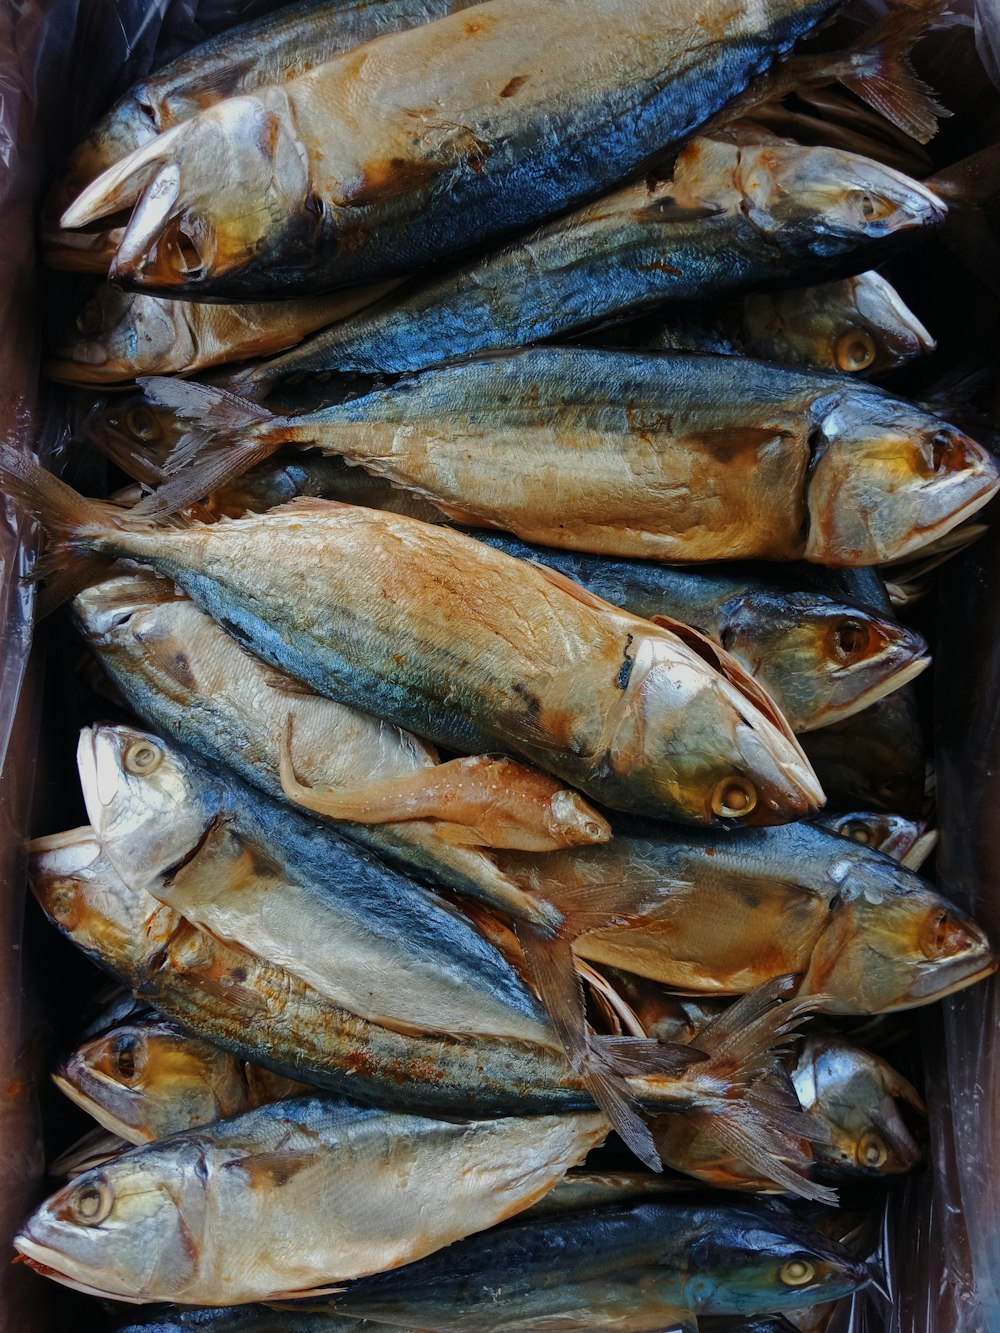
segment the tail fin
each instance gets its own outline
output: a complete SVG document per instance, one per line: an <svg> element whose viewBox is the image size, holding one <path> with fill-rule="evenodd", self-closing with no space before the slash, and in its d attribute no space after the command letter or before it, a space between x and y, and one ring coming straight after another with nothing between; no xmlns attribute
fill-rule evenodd
<svg viewBox="0 0 1000 1333"><path fill-rule="evenodd" d="M775 1058L794 1037L797 1024L818 1006L816 997L801 1001L786 1001L798 978L779 976L739 1000L703 1030L687 1049L699 1057L682 1075L691 1104L683 1111L704 1133L762 1177L791 1192L824 1203L836 1202L836 1194L806 1178L813 1160L805 1145L824 1139L823 1128L801 1110L796 1099L775 1076ZM648 1044L630 1039L593 1039L607 1066L628 1080L629 1092L651 1111L656 1101L656 1063L644 1048ZM665 1070L672 1078L664 1091L663 1110L677 1097L676 1076L667 1064Z"/></svg>
<svg viewBox="0 0 1000 1333"><path fill-rule="evenodd" d="M1000 237L983 206L1000 193L1000 145L993 145L962 160L924 181L948 203L949 213L941 237L949 247L995 294L1000 295Z"/></svg>
<svg viewBox="0 0 1000 1333"><path fill-rule="evenodd" d="M230 482L271 455L286 441L282 429L286 421L268 410L215 387L167 377L140 378L139 382L152 405L171 409L180 419L193 422L190 428L182 433L167 456L156 463L170 479L138 506L136 512L148 516L163 516L189 505Z"/></svg>
<svg viewBox="0 0 1000 1333"><path fill-rule="evenodd" d="M863 39L864 50L856 51L857 66L854 71L840 76L840 81L886 119L920 143L926 143L936 134L939 119L952 114L937 101L933 90L917 76L910 61L910 51L943 7L941 0L931 0L930 4L891 11L885 18L868 30Z"/></svg>
<svg viewBox="0 0 1000 1333"><path fill-rule="evenodd" d="M37 618L42 618L89 584L105 569L111 557L94 552L91 546L93 539L115 525L115 517L121 514L115 507L82 496L45 469L33 458L6 445L0 445L0 488L43 525L47 540L46 548L33 573L34 580L47 580L47 586L39 602Z"/></svg>

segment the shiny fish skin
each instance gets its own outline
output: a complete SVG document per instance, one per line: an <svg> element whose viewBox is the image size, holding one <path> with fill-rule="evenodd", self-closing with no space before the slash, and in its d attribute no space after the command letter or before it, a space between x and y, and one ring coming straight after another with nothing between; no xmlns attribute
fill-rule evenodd
<svg viewBox="0 0 1000 1333"><path fill-rule="evenodd" d="M102 232L75 233L58 227L59 214L85 186L123 157L219 100L296 77L310 67L389 31L401 30L467 7L471 0L318 0L307 0L269 12L256 20L226 30L189 51L139 82L96 124L84 142L73 153L45 208L42 233L43 255L48 266L106 272L124 231L121 227Z"/></svg>
<svg viewBox="0 0 1000 1333"><path fill-rule="evenodd" d="M429 499L459 523L501 528L529 541L571 549L680 562L726 559L798 559L834 565L871 565L921 548L985 504L1000 485L997 466L984 449L959 430L862 381L728 357L538 347L434 369L321 411L281 419L250 403L243 408L209 387L162 379L145 382L147 395L198 423L190 444L194 459L143 509L166 513L212 489L199 468L231 477L287 442L320 446Z"/></svg>
<svg viewBox="0 0 1000 1333"><path fill-rule="evenodd" d="M330 1302L337 1312L410 1323L445 1333L521 1333L550 1326L573 1333L612 1327L625 1333L655 1333L687 1318L692 1325L699 1314L768 1312L833 1299L866 1285L871 1277L863 1263L840 1246L781 1213L747 1203L735 1208L711 1203L677 1201L608 1208L548 1219L522 1218L497 1231L469 1239L401 1271L364 1280ZM813 1280L796 1286L780 1281L780 1270L798 1258L812 1263Z"/></svg>
<svg viewBox="0 0 1000 1333"><path fill-rule="evenodd" d="M192 1037L167 1020L152 1019L116 1027L104 1036L87 1041L62 1062L52 1076L57 1087L108 1130L135 1145L160 1139L170 1134L238 1115L259 1105L308 1093L305 1084L274 1075L260 1066L249 1065L208 1042Z"/></svg>
<svg viewBox="0 0 1000 1333"><path fill-rule="evenodd" d="M137 715L160 733L229 768L273 798L284 800L279 777L279 746L288 716L295 718L293 755L299 777L318 788L434 767L434 751L413 735L314 693L260 663L166 580L142 570L125 573L80 593L72 605L75 623ZM427 877L483 900L516 917L545 926L553 911L535 902L499 872L486 851L459 846L438 835L434 821L413 821L392 825L334 824L340 834Z"/></svg>
<svg viewBox="0 0 1000 1333"><path fill-rule="evenodd" d="M249 291L284 295L394 276L531 224L606 189L713 115L832 8L832 0L745 0L728 10L711 0L683 4L676 0L494 0L489 4L363 46L284 84L211 107L118 163L79 196L62 217L62 226L77 227L137 202L112 266L114 279L155 291L230 296Z"/></svg>
<svg viewBox="0 0 1000 1333"><path fill-rule="evenodd" d="M912 690L905 688L879 700L864 712L803 737L803 745L819 775L833 807L848 811L860 807L897 814L917 820L924 813L926 768L924 744L916 703Z"/></svg>
<svg viewBox="0 0 1000 1333"><path fill-rule="evenodd" d="M608 846L532 860L503 853L500 866L528 889L552 893L563 887L611 883L619 887L619 925L579 933L573 947L578 955L597 964L621 968L681 990L709 994L741 993L771 974L803 974L799 994L823 995L825 1013L875 1013L930 1003L991 973L998 963L995 950L979 927L914 873L881 854L804 822L773 829L735 830L723 839L687 829L648 835L617 834Z"/></svg>
<svg viewBox="0 0 1000 1333"><path fill-rule="evenodd" d="M365 1021L339 1008L288 971L196 928L147 892L124 884L90 828L36 841L32 846L31 875L33 893L52 922L94 961L187 1030L239 1056L285 1076L355 1098L427 1112L511 1115L592 1108L592 1101L560 1051L523 1042L480 1037L473 1043L456 1038L407 1036Z"/></svg>
<svg viewBox="0 0 1000 1333"><path fill-rule="evenodd" d="M508 558L457 532L402 517L331 502L300 500L267 514L188 528L149 529L146 522L81 497L28 459L0 445L0 477L45 523L54 539L53 563L72 562L80 548L139 559L167 574L254 654L330 697L361 707L460 752L512 749L599 801L696 822L744 821L767 823L806 813L823 801L797 742L771 701L734 662L684 626L669 631L618 611L555 574ZM280 541L281 562L262 557L261 533Z"/></svg>
<svg viewBox="0 0 1000 1333"><path fill-rule="evenodd" d="M381 373L419 370L463 355L563 337L593 324L627 318L659 304L703 300L753 285L806 278L817 272L867 263L872 250L893 249L943 222L946 209L928 189L872 161L824 148L805 149L793 144L747 144L712 137L694 139L683 148L667 181L630 184L508 245L438 277L418 280L334 329L322 331L291 352L235 374L226 383L233 391L255 398L286 375L324 371ZM864 216L863 200L878 210L872 218ZM828 362L825 369L852 369Z"/></svg>
<svg viewBox="0 0 1000 1333"><path fill-rule="evenodd" d="M472 1122L437 1121L313 1096L279 1103L129 1151L72 1182L35 1211L15 1240L16 1248L58 1281L136 1304L168 1299L184 1304L231 1304L308 1294L312 1289L406 1264L528 1207L606 1136L607 1123L599 1112ZM232 1231L218 1227L218 1218L241 1219Z"/></svg>
<svg viewBox="0 0 1000 1333"><path fill-rule="evenodd" d="M873 271L836 282L808 288L752 293L738 305L720 306L715 313L682 311L655 326L648 338L648 346L656 350L690 350L721 351L833 372L870 375L884 374L934 350L936 343L886 280Z"/></svg>
<svg viewBox="0 0 1000 1333"><path fill-rule="evenodd" d="M178 1307L159 1311L115 1325L115 1333L418 1333L418 1331L343 1317L338 1317L318 1311L301 1311L293 1308L279 1309L266 1306L245 1305L231 1308L202 1309Z"/></svg>
<svg viewBox="0 0 1000 1333"><path fill-rule="evenodd" d="M85 803L112 862L129 882L148 890L193 923L294 972L336 1004L365 1019L404 1032L502 1036L548 1045L556 1042L544 1012L500 954L443 901L308 818L274 802L219 769L207 767L158 738L132 728L104 725L82 731L77 756Z"/></svg>
<svg viewBox="0 0 1000 1333"><path fill-rule="evenodd" d="M514 538L477 531L470 535L509 555L549 565L607 601L646 618L664 615L698 627L731 653L773 697L795 732L809 731L865 709L880 696L903 684L929 663L923 638L897 623L834 600L791 572L734 568L688 569L611 556L596 557L523 543Z"/></svg>

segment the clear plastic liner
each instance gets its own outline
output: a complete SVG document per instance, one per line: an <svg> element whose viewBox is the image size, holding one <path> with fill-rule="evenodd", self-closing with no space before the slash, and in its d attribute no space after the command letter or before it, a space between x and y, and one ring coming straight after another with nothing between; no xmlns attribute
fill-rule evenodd
<svg viewBox="0 0 1000 1333"><path fill-rule="evenodd" d="M42 284L35 260L35 223L42 190L95 119L134 81L203 39L280 6L272 0L12 0L0 10L0 436L21 449L59 456L76 409L72 399L50 388L38 402L38 321ZM837 1313L833 1326L837 1333L993 1333L1000 1331L1000 1061L995 1050L1000 1024L1000 988L995 981L958 995L919 1016L931 1125L930 1168L887 1191L876 1250L885 1270L886 1297L871 1290ZM42 663L29 659L33 592L22 580L33 560L32 532L0 501L0 883L4 888L0 918L0 1227L6 1254L0 1257L0 1333L45 1333L78 1325L63 1320L58 1290L8 1261L9 1240L41 1190L42 1139L34 1089L42 1076L21 962L24 891L23 845L38 747L36 687ZM941 575L941 632L936 664L938 792L942 840L939 860L941 888L1000 938L1000 845L996 804L1000 788L1000 598L1000 519L988 536ZM945 124L950 158L956 131L971 134L965 153L996 137L997 117L972 114L986 72L1000 88L1000 0L958 0L959 24L925 44L925 72L963 116ZM982 66L967 64L974 37ZM48 983L41 963L35 985Z"/></svg>

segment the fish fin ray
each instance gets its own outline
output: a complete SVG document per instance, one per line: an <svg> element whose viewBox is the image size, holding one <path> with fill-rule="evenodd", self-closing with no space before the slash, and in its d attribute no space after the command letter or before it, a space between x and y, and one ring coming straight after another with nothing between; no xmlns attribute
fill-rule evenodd
<svg viewBox="0 0 1000 1333"><path fill-rule="evenodd" d="M916 7L895 9L868 31L863 39L868 66L841 77L840 82L891 123L921 144L929 142L937 132L939 119L952 115L937 99L934 90L917 76L910 62L911 50L943 7L940 0Z"/></svg>
<svg viewBox="0 0 1000 1333"><path fill-rule="evenodd" d="M613 611L619 615L623 614L621 608L613 606L558 570L539 561L528 561L550 584L571 596L587 608L603 613Z"/></svg>

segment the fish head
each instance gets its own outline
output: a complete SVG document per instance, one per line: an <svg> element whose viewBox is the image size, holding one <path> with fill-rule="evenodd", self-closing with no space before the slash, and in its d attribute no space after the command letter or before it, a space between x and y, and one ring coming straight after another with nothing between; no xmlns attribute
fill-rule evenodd
<svg viewBox="0 0 1000 1333"><path fill-rule="evenodd" d="M752 1313L763 1309L779 1311L835 1300L867 1285L871 1278L867 1265L839 1242L825 1237L780 1211L761 1208L753 1211L703 1209L701 1228L689 1247L687 1289L694 1296L693 1307L706 1313Z"/></svg>
<svg viewBox="0 0 1000 1333"><path fill-rule="evenodd" d="M90 826L34 840L29 846L29 879L34 896L53 924L94 960L126 970L153 951L172 933L173 913L141 890L133 890L120 877L97 833Z"/></svg>
<svg viewBox="0 0 1000 1333"><path fill-rule="evenodd" d="M758 230L785 247L822 259L834 257L872 242L883 242L943 225L948 207L930 188L887 166L854 153L826 147L802 147L782 142L744 146L737 178L745 217Z"/></svg>
<svg viewBox="0 0 1000 1333"><path fill-rule="evenodd" d="M852 849L845 844L845 857L830 871L840 890L831 900L828 919L814 949L798 994L824 996L823 1010L836 1013L873 1014L925 1005L973 984L997 970L998 953L984 932L972 919L925 883L919 876L881 854L859 847Z"/></svg>
<svg viewBox="0 0 1000 1333"><path fill-rule="evenodd" d="M809 731L856 713L913 678L930 664L926 643L918 634L871 612L834 602L821 594L799 591L787 593L751 592L734 599L722 610L721 643L774 698L795 732Z"/></svg>
<svg viewBox="0 0 1000 1333"><path fill-rule="evenodd" d="M646 774L652 800L669 804L671 816L695 823L740 826L781 823L820 808L823 793L804 754L772 700L733 658L698 632L671 621L672 632L663 631L662 637L636 638L620 711L613 721L615 733L609 749L612 766L634 782Z"/></svg>
<svg viewBox="0 0 1000 1333"><path fill-rule="evenodd" d="M835 1038L810 1038L801 1047L792 1076L797 1096L804 1109L822 1121L829 1131L829 1140L815 1143L813 1152L825 1178L877 1177L911 1171L921 1159L921 1152L901 1112L905 1105L920 1117L926 1112L917 1091L883 1059Z"/></svg>
<svg viewBox="0 0 1000 1333"><path fill-rule="evenodd" d="M132 727L103 724L82 730L77 757L85 804L93 826L108 848L108 854L133 883L145 885L192 854L217 816L189 759L160 738Z"/></svg>
<svg viewBox="0 0 1000 1333"><path fill-rule="evenodd" d="M61 1065L52 1078L58 1087L107 1129L134 1144L149 1141L181 1129L213 1121L223 1114L217 1094L221 1092L225 1107L234 1102L228 1085L238 1081L236 1060L206 1042L186 1037L169 1022L142 1022L121 1025L79 1047Z"/></svg>
<svg viewBox="0 0 1000 1333"><path fill-rule="evenodd" d="M32 1268L65 1285L88 1294L110 1296L133 1303L158 1299L165 1290L177 1294L179 1299L197 1276L203 1252L210 1247L211 1223L206 1214L205 1189L208 1168L203 1146L195 1139L182 1137L128 1151L101 1166L85 1172L48 1199L30 1216L13 1243Z"/></svg>
<svg viewBox="0 0 1000 1333"><path fill-rule="evenodd" d="M49 378L76 385L99 384L130 380L143 373L159 373L183 367L196 350L187 317L187 304L104 285L83 305L72 324L57 333L49 348L50 358L43 369Z"/></svg>
<svg viewBox="0 0 1000 1333"><path fill-rule="evenodd" d="M904 556L939 538L984 506L1000 487L1000 469L986 449L952 425L875 390L856 384L854 393L833 394L813 407L815 427L810 437L813 460L807 484L808 526L804 558L834 565L871 565Z"/></svg>
<svg viewBox="0 0 1000 1333"><path fill-rule="evenodd" d="M194 293L234 272L278 257L272 246L308 245L322 221L322 209L313 199L306 153L291 131L285 91L269 87L252 96L228 98L167 131L112 166L80 194L61 217L62 227L75 228L131 206L133 210L109 272L110 280L166 295Z"/></svg>
<svg viewBox="0 0 1000 1333"><path fill-rule="evenodd" d="M789 360L847 374L883 374L935 349L935 341L887 281L873 271L846 280L798 290L751 294L743 303L743 329L749 353L767 358Z"/></svg>
<svg viewBox="0 0 1000 1333"><path fill-rule="evenodd" d="M177 602L187 603L187 599L171 581L147 568L130 569L123 566L120 572L84 590L75 597L72 604L74 623L88 644L98 652L113 651L149 608Z"/></svg>
<svg viewBox="0 0 1000 1333"><path fill-rule="evenodd" d="M869 847L906 864L912 869L918 868L909 858L911 852L927 839L926 824L889 813L860 811L834 815L824 815L819 822L827 829L860 845Z"/></svg>

